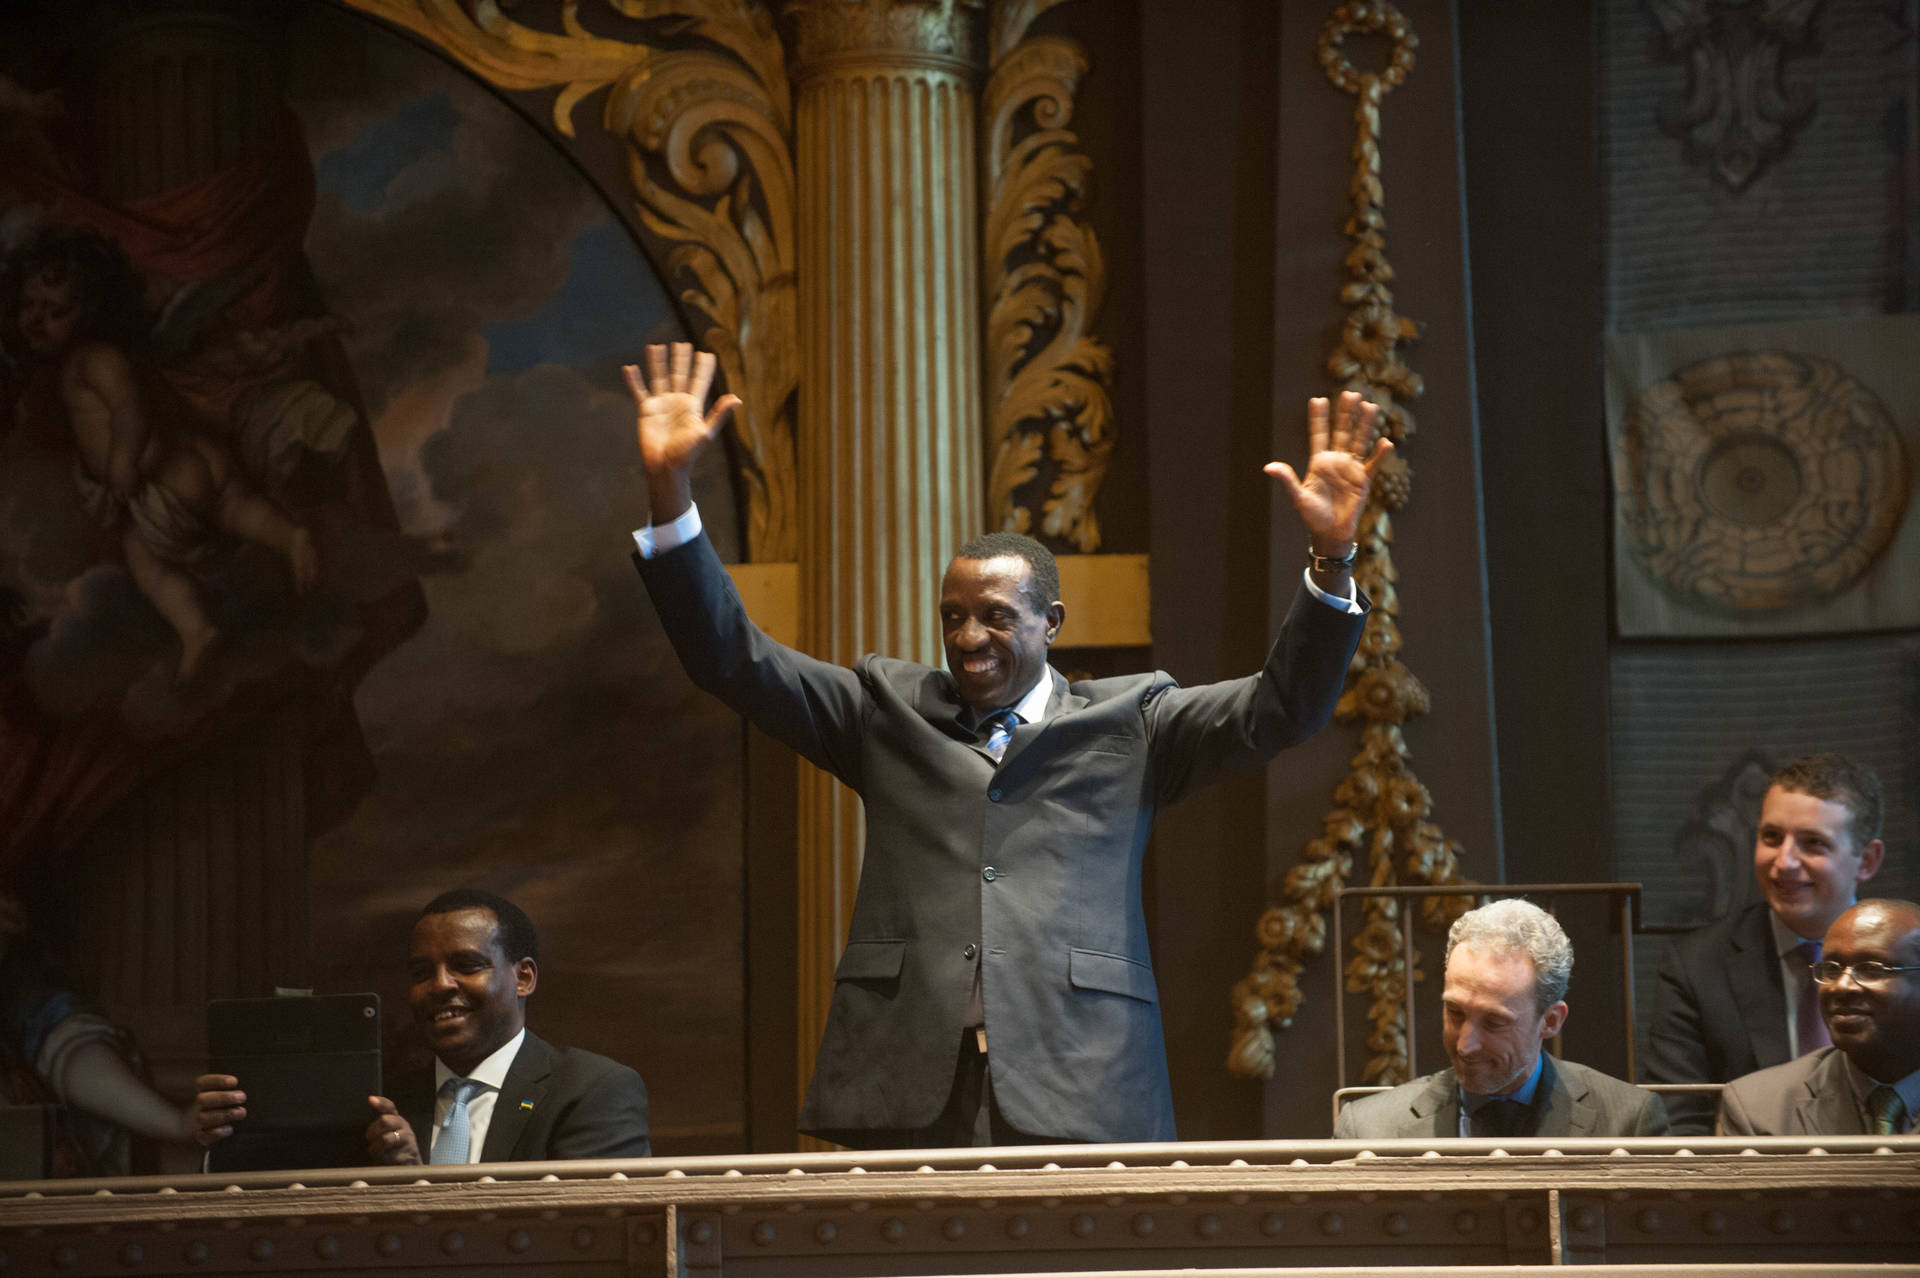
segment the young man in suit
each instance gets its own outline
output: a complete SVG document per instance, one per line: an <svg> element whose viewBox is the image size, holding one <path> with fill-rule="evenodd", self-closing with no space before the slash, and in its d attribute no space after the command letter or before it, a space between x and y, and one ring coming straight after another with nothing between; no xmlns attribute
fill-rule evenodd
<svg viewBox="0 0 1920 1278"><path fill-rule="evenodd" d="M1902 1135L1914 1132L1920 1112L1920 907L1908 901L1868 900L1844 912L1824 936L1823 956L1816 969L1821 1007L1833 1044L1730 1082L1722 1095L1719 1128L1726 1135Z"/></svg>
<svg viewBox="0 0 1920 1278"><path fill-rule="evenodd" d="M1775 773L1763 801L1752 860L1762 899L1675 940L1660 965L1649 1027L1647 1079L1665 1083L1718 1083L1804 1055L1827 1043L1809 967L1820 960L1820 939L1882 865L1883 788L1876 774L1841 755L1828 753L1801 757ZM1705 1134L1713 1128L1713 1098L1675 1096L1668 1103L1676 1134Z"/></svg>
<svg viewBox="0 0 1920 1278"><path fill-rule="evenodd" d="M653 525L636 533L638 567L671 643L692 680L861 795L866 823L865 854L847 941L800 1128L846 1145L893 1147L1174 1139L1175 1125L1140 886L1142 859L1156 809L1225 775L1260 766L1329 719L1366 613L1350 577L1355 534L1372 475L1392 449L1374 437L1377 409L1351 394L1309 405L1311 459L1303 479L1281 462L1267 468L1286 488L1307 530L1312 565L1262 672L1239 681L1182 689L1163 673L1068 684L1046 661L1066 618L1051 554L1031 539L1004 534L970 543L948 566L938 602L947 670L872 655L840 668L777 644L751 623L701 528L690 490L691 467L737 401L728 395L706 409L714 358L684 345L649 350L650 380L628 368Z"/></svg>
<svg viewBox="0 0 1920 1278"><path fill-rule="evenodd" d="M1334 1137L1342 1139L1655 1136L1667 1132L1666 1115L1657 1096L1574 1062L1557 1061L1541 1050L1546 1040L1558 1034L1569 1012L1564 997L1574 960L1570 942L1554 918L1525 900L1506 898L1462 915L1449 931L1443 1000L1443 1043L1451 1066L1434 1074L1348 1104L1336 1119Z"/></svg>
<svg viewBox="0 0 1920 1278"><path fill-rule="evenodd" d="M591 1052L548 1044L525 1028L525 1006L537 983L537 936L526 914L505 898L477 890L461 889L442 894L424 908L412 932L408 962L410 1010L436 1056L433 1090L405 1098L405 1107L386 1097L371 1097L365 1148L369 1162L390 1164L463 1163L595 1158L636 1158L650 1155L644 1082L634 1070ZM247 1114L240 1079L208 1074L197 1080L198 1140L208 1148L231 1135Z"/></svg>

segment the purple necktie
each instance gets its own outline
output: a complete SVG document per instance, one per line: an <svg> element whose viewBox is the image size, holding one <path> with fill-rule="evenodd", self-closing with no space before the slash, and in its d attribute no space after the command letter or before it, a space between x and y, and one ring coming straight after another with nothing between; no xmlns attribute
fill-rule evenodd
<svg viewBox="0 0 1920 1278"><path fill-rule="evenodd" d="M1800 979L1800 996L1797 1017L1797 1045L1799 1053L1803 1055L1829 1045L1831 1040L1820 1010L1819 987L1812 974L1811 966L1820 960L1822 942L1813 940L1804 940L1796 949L1802 960L1799 967Z"/></svg>

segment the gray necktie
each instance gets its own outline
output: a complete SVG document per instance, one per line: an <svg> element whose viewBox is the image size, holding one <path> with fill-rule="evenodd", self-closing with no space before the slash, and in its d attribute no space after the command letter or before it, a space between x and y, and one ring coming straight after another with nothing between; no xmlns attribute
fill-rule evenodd
<svg viewBox="0 0 1920 1278"><path fill-rule="evenodd" d="M984 746L996 763L1004 757L1014 730L1020 721L1018 714L1010 708L994 711L983 720L981 727L987 734Z"/></svg>
<svg viewBox="0 0 1920 1278"><path fill-rule="evenodd" d="M1866 1110L1869 1130L1867 1134L1878 1135L1901 1135L1905 1127L1906 1109L1903 1099L1894 1087L1886 1085L1878 1085L1870 1092L1866 1101Z"/></svg>
<svg viewBox="0 0 1920 1278"><path fill-rule="evenodd" d="M452 1099L441 1125L441 1130L433 1145L431 1161L436 1164L464 1164L468 1162L471 1148L471 1133L468 1103L480 1090L481 1084L468 1079L451 1077L442 1085L441 1094Z"/></svg>
<svg viewBox="0 0 1920 1278"><path fill-rule="evenodd" d="M1831 1040L1820 1010L1819 987L1813 977L1811 967L1820 960L1822 943L1815 940L1804 940L1797 948L1804 961L1800 968L1800 994L1796 1020L1798 1052L1802 1055L1829 1045Z"/></svg>

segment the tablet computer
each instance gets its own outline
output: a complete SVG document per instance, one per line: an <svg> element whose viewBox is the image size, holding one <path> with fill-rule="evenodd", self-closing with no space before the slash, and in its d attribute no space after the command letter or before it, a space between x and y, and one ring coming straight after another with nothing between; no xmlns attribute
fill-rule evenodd
<svg viewBox="0 0 1920 1278"><path fill-rule="evenodd" d="M213 1000L207 1011L209 1072L234 1076L245 1095L247 1115L235 1133L363 1131L373 1117L367 1097L382 1094L379 1000L377 993L358 993Z"/></svg>

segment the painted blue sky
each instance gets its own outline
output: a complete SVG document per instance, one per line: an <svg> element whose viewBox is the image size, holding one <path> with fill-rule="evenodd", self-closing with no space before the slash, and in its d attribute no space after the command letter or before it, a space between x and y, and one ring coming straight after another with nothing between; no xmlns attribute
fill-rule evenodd
<svg viewBox="0 0 1920 1278"><path fill-rule="evenodd" d="M583 369L626 361L670 316L651 266L619 222L605 214L577 233L566 245L567 275L559 288L533 313L479 324L489 346L488 373L514 373L549 363ZM409 102L361 129L347 144L316 159L318 188L337 197L356 215L378 218L395 181L412 166L440 154L451 154L462 118L445 93L432 93Z"/></svg>

